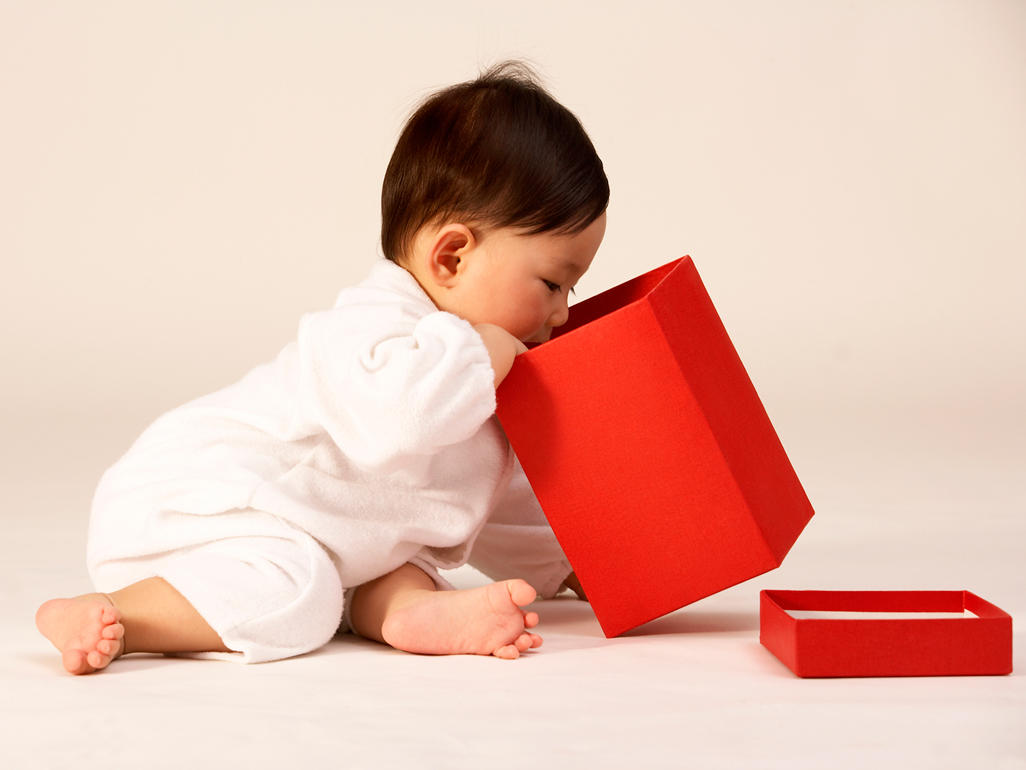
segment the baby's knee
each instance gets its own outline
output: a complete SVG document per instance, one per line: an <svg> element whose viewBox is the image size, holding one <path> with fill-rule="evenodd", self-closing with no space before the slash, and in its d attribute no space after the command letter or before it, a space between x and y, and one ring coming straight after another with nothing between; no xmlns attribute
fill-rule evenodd
<svg viewBox="0 0 1026 770"><path fill-rule="evenodd" d="M191 603L229 649L240 652L235 659L247 662L267 661L307 653L329 642L342 620L343 592L338 572L330 556L320 543L304 531L261 511L242 510L224 514L218 521L222 537L162 553L96 561L90 568L99 591L114 590L147 577L163 577Z"/></svg>
<svg viewBox="0 0 1026 770"><path fill-rule="evenodd" d="M338 631L342 620L343 606L343 591L339 577L329 557L323 551L313 554L304 569L296 569L297 564L284 565L279 562L264 565L276 570L281 570L289 585L278 586L259 613L227 630L222 638L229 647L243 652L247 662L259 662L291 657L315 650L329 642Z"/></svg>
<svg viewBox="0 0 1026 770"><path fill-rule="evenodd" d="M319 543L304 533L295 532L291 537L240 537L211 542L184 553L153 560L147 566L152 575L162 577L187 599L240 662L254 663L286 658L309 652L326 644L336 632L341 622L343 595L340 578L331 559Z"/></svg>

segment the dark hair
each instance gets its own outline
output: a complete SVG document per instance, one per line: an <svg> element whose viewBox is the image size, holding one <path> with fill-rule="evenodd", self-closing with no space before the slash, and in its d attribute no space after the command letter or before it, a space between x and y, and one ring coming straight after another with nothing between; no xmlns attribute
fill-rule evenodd
<svg viewBox="0 0 1026 770"><path fill-rule="evenodd" d="M546 232L573 234L585 229L604 212L608 204L609 188L602 163L579 120L545 91L532 71L525 64L511 60L491 67L477 79L451 86L429 97L409 118L400 136L385 173L382 190L382 246L385 257L397 262L404 258L415 234L425 225L462 216L485 227L518 227L531 234Z"/></svg>

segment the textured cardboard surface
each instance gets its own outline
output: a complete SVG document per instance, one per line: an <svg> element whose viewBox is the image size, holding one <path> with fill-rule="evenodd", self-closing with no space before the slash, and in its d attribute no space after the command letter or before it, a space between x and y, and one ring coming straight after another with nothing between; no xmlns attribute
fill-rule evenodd
<svg viewBox="0 0 1026 770"><path fill-rule="evenodd" d="M1006 612L968 591L803 591L763 590L760 595L760 642L799 677L922 676L957 675L1004 675L1012 672L1012 619ZM969 612L973 615L947 618L869 617L865 619L797 618L788 613L793 610L827 610L853 612Z"/></svg>
<svg viewBox="0 0 1026 770"><path fill-rule="evenodd" d="M690 258L685 256L572 307L570 321L553 339L521 356L498 393L498 414L536 494L584 588L606 636L613 636L778 566L814 512Z"/></svg>

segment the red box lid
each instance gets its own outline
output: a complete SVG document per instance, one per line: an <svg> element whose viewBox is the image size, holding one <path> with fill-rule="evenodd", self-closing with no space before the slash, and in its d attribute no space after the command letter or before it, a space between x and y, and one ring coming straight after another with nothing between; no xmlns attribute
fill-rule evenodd
<svg viewBox="0 0 1026 770"><path fill-rule="evenodd" d="M1003 675L1012 672L1012 619L1006 612L968 591L801 591L763 590L760 596L760 642L799 677L935 676L940 675ZM795 618L789 611L921 613L934 612L961 613L967 610L976 615L950 618Z"/></svg>
<svg viewBox="0 0 1026 770"><path fill-rule="evenodd" d="M685 256L572 307L569 322L548 342L521 355L498 391L498 416L555 533L578 576L606 636L613 636L778 566L814 512L690 258Z"/></svg>

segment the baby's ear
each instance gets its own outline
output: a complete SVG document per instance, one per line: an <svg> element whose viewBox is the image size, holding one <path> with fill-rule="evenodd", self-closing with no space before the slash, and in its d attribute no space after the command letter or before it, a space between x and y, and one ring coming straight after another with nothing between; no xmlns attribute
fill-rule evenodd
<svg viewBox="0 0 1026 770"><path fill-rule="evenodd" d="M453 284L459 273L463 257L475 244L475 238L472 231L465 225L458 223L451 223L443 226L436 233L431 243L428 269L432 277L439 285L448 286Z"/></svg>

